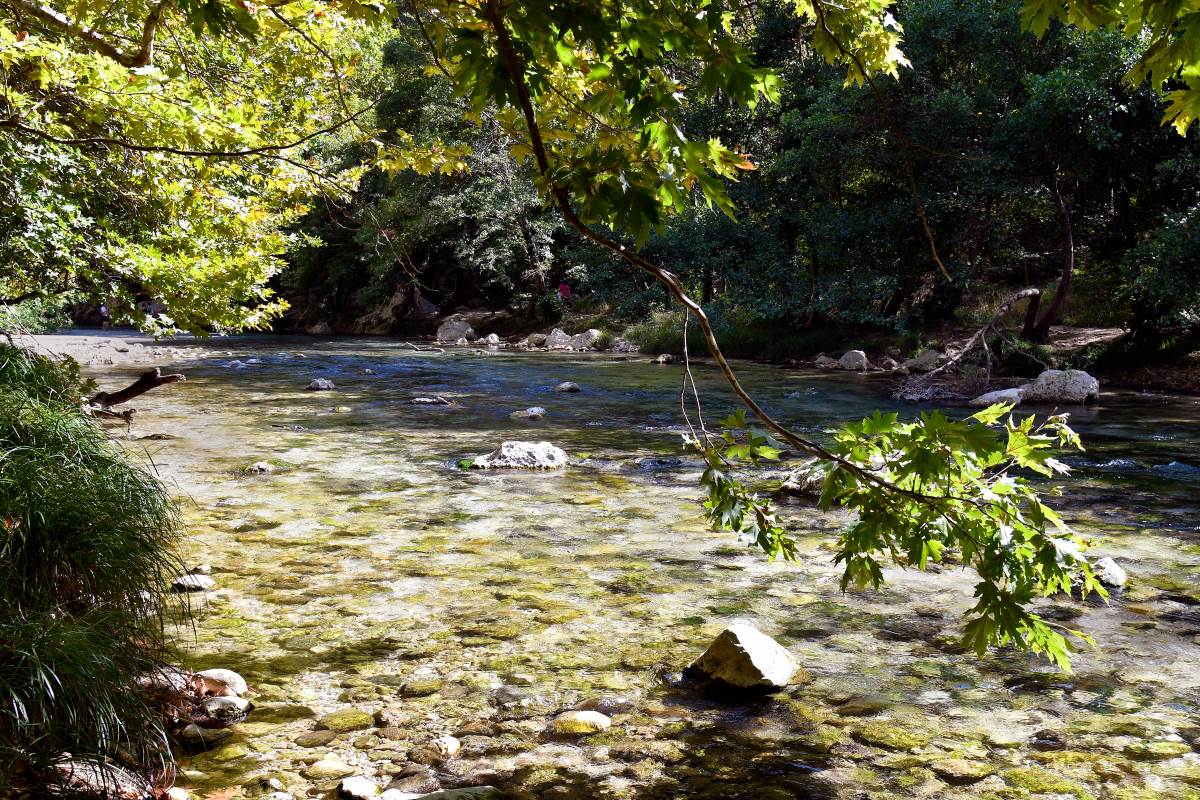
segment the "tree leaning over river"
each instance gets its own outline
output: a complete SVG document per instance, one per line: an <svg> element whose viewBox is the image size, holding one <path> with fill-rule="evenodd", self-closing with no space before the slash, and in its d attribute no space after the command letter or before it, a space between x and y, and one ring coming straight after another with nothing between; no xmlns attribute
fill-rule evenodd
<svg viewBox="0 0 1200 800"><path fill-rule="evenodd" d="M681 119L688 92L748 107L777 100L779 79L771 69L757 66L737 34L751 10L703 2L680 6L653 2L504 4L412 3L385 6L302 2L260 8L205 0L126 5L102 20L86 3L63 11L22 0L5 0L0 56L6 77L0 142L10 170L29 179L15 184L30 200L11 204L3 296L36 297L80 288L122 300L125 317L158 330L260 327L283 310L264 287L312 190L337 191L357 176L354 170L333 176L307 157L328 137L345 137L375 153L374 163L387 170L456 171L464 167L462 148L401 134L386 144L367 126L373 86L358 71L372 37L399 18L418 27L434 63L469 102L475 119L493 121L513 140L512 154L532 165L536 187L578 233L661 283L698 326L728 383L762 425L744 441L727 432L747 425L735 416L717 441L701 425L693 439L710 463L705 479L713 522L755 538L771 556L789 554L787 539L769 507L732 476L730 464L774 458L781 443L829 465L823 502L858 510L858 520L839 540L846 583L880 583L880 556L920 566L949 546L959 550L982 576L967 638L979 649L1012 641L1068 665L1068 639L1025 609L1032 596L1068 590L1077 577L1086 593L1097 589L1077 538L1038 497L1020 471L1060 471L1048 448L1078 443L1062 418L1002 422L1007 408L993 408L958 423L933 414L905 426L887 414L844 429L829 449L776 423L744 390L724 356L704 310L677 277L637 252L666 219L699 201L734 216L726 182L757 167L745 153L686 133ZM1184 133L1200 113L1194 16L1180 5L1031 1L1024 4L1026 26L1040 33L1056 18L1086 27L1109 26L1149 40L1130 75L1168 93L1168 120ZM812 50L846 71L848 83L873 86L905 68L901 30L884 0L839 4L801 0L794 7ZM910 168L911 204L928 246L930 275L950 277ZM168 306L171 316L142 314L134 302L143 294ZM63 212L81 216L45 238L34 234Z"/></svg>

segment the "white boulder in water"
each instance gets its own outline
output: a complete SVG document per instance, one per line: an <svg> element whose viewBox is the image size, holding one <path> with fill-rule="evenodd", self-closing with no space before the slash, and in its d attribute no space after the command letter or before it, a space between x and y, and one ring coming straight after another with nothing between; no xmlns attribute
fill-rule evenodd
<svg viewBox="0 0 1200 800"><path fill-rule="evenodd" d="M970 401L970 406L986 407L997 404L1007 404L1015 406L1019 405L1023 398L1024 387L1012 387L1014 388L1003 389L992 391L979 396Z"/></svg>
<svg viewBox="0 0 1200 800"><path fill-rule="evenodd" d="M1099 381L1085 371L1077 370L1046 370L1040 374L1036 380L1022 387L1022 399L1028 403L1081 404L1093 401L1098 398L1100 390Z"/></svg>
<svg viewBox="0 0 1200 800"><path fill-rule="evenodd" d="M1126 571L1112 557L1106 557L1098 560L1092 564L1092 571L1101 584L1110 589L1124 588L1128 580Z"/></svg>
<svg viewBox="0 0 1200 800"><path fill-rule="evenodd" d="M797 672L798 666L790 653L773 639L749 624L734 624L726 628L713 642L704 653L687 668L687 673L719 682L741 689L774 690L786 687Z"/></svg>
<svg viewBox="0 0 1200 800"><path fill-rule="evenodd" d="M513 412L508 416L518 419L540 420L545 416L547 412L545 408L541 407L531 407L526 409Z"/></svg>
<svg viewBox="0 0 1200 800"><path fill-rule="evenodd" d="M319 378L310 382L307 388L310 391L326 391L335 390L336 386L333 381L325 378Z"/></svg>
<svg viewBox="0 0 1200 800"><path fill-rule="evenodd" d="M580 386L576 383L567 381L569 382L562 382L555 387L555 392L566 393L577 393L581 392Z"/></svg>
<svg viewBox="0 0 1200 800"><path fill-rule="evenodd" d="M555 469L563 467L567 464L567 455L563 450L548 442L531 442L509 441L502 443L498 449L486 455L475 458L470 466L481 469Z"/></svg>
<svg viewBox="0 0 1200 800"><path fill-rule="evenodd" d="M173 589L178 592L195 592L211 590L215 587L215 582L210 576L199 574L190 574L179 576L173 583Z"/></svg>
<svg viewBox="0 0 1200 800"><path fill-rule="evenodd" d="M854 371L865 371L870 369L871 365L865 353L860 350L852 350L844 354L838 361L838 367L843 370Z"/></svg>

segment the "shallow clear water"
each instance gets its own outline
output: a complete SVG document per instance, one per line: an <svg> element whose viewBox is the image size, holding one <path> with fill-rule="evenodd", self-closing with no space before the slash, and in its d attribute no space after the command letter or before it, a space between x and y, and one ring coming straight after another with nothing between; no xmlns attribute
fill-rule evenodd
<svg viewBox="0 0 1200 800"><path fill-rule="evenodd" d="M1036 659L1005 651L980 659L960 653L955 641L973 589L970 574L948 568L939 574L892 571L885 591L840 594L828 545L842 520L799 504L785 509L802 542L799 562L771 564L728 534L707 531L698 512L697 468L680 448L679 367L602 356L408 351L389 340L245 338L209 343L213 355L185 365L188 381L141 397L130 447L148 456L183 499L189 564L211 563L218 590L199 600L196 629L180 631L189 667L229 666L248 677L258 709L226 745L185 758L179 784L206 791L276 774L297 797L325 795L332 782L302 776L307 765L329 752L382 784L430 759L423 748L438 734L456 734L464 751L432 766L442 787L490 782L521 798L800 797L1200 797L1200 735L1200 398L1112 392L1072 419L1088 444L1059 503L1070 520L1130 570L1132 587L1109 607L1056 599L1049 613L1095 635L1101 649L1079 653L1075 676L1058 675ZM812 679L770 699L728 706L678 688L671 680L726 624L750 621L791 649ZM740 366L747 387L780 419L818 435L837 422L889 406L886 378ZM512 439L552 441L572 455L569 468L550 474L463 472L454 464ZM557 741L544 732L551 716L579 702L603 698L619 707L611 730L593 737ZM293 743L323 715L346 707L381 713L389 726L346 733L315 749ZM714 370L697 369L710 423L735 407ZM456 399L460 408L411 406L408 399L434 394ZM537 404L550 412L541 422L512 421L510 413ZM247 466L268 459L279 467L269 475L246 474ZM304 391L317 376L335 381L336 392ZM638 463L638 458L681 456L684 464ZM552 391L564 379L581 384L579 395ZM244 370L225 366L233 358L262 360Z"/></svg>

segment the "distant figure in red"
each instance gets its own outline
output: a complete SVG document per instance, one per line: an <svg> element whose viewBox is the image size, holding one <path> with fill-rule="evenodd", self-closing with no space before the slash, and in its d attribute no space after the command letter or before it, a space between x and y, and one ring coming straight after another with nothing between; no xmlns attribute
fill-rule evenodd
<svg viewBox="0 0 1200 800"><path fill-rule="evenodd" d="M561 282L558 288L558 291L564 303L569 306L571 305L571 290L569 284L565 282Z"/></svg>

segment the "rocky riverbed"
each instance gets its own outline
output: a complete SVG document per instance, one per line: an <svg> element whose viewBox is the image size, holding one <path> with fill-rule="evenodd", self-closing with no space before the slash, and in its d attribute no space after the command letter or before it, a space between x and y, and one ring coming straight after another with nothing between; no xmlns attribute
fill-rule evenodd
<svg viewBox="0 0 1200 800"><path fill-rule="evenodd" d="M707 530L698 512L697 462L679 446L678 367L603 355L399 350L386 340L257 339L214 341L181 366L189 380L142 397L128 446L150 456L184 502L189 563L211 565L212 587L192 593L197 626L177 632L190 668L227 667L246 677L254 712L211 750L184 756L178 782L200 795L231 786L253 796L325 797L339 790L372 794L390 788L389 800L462 787L489 786L512 798L1093 798L1099 800L1200 798L1200 400L1107 391L1074 419L1088 444L1058 505L1129 573L1127 589L1108 606L1058 596L1041 602L1047 617L1095 635L1099 649L1079 652L1073 676L1017 652L965 655L956 641L974 586L970 574L948 567L926 573L891 571L885 591L841 594L828 544L844 520L800 504L785 510L801 546L799 562L772 564L732 536ZM745 381L774 413L818 436L838 421L894 405L882 376L745 366ZM751 624L785 647L799 667L781 693L735 698L700 690L679 674L726 626ZM464 470L459 463L495 451L504 441L549 442L567 453L567 466L541 471ZM734 407L713 372L696 371L711 420ZM138 371L132 367L102 372L106 385ZM444 398L448 404L412 404L417 397ZM555 392L563 381L577 384L580 392ZM336 388L307 391L320 378Z"/></svg>

